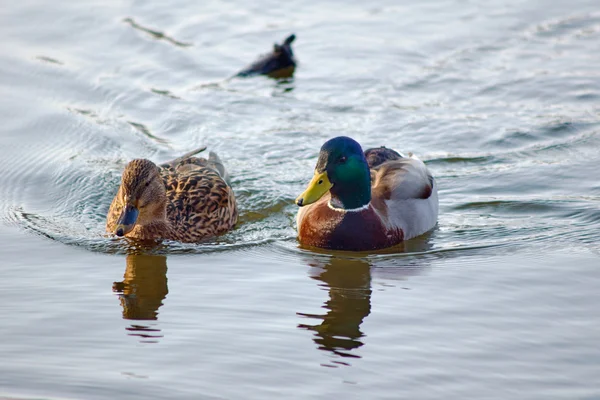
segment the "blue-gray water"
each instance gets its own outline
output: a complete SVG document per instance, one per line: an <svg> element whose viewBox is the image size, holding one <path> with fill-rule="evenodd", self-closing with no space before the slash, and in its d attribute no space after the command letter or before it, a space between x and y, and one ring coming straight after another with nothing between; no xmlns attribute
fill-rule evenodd
<svg viewBox="0 0 600 400"><path fill-rule="evenodd" d="M137 399L396 398L427 399L600 399L600 178L600 8L596 1L527 1L323 2L215 1L81 2L32 0L4 4L0 11L0 251L0 398ZM316 253L298 248L294 231L295 199L310 179L320 145L330 137L345 134L367 146L386 145L422 157L437 178L440 192L440 222L434 231L385 254ZM237 230L204 245L166 244L156 249L140 249L103 236L104 218L126 161L140 156L164 162L204 143L219 154L229 170L242 213ZM293 80L281 82L265 78L225 80L293 31L297 36L294 48L300 63Z"/></svg>

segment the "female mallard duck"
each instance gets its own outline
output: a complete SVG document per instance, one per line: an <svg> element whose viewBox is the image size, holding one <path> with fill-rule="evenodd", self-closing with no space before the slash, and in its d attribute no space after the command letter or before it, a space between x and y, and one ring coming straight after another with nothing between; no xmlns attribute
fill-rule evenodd
<svg viewBox="0 0 600 400"><path fill-rule="evenodd" d="M232 190L225 181L227 177L224 167L217 155L211 152L208 160L191 156L206 149L202 148L159 166L146 159L137 159L130 162L125 168L118 192L113 200L108 213L106 226L107 232L142 240L168 239L184 242L198 242L206 238L220 234L232 229L236 222L238 214L234 194Z"/></svg>
<svg viewBox="0 0 600 400"><path fill-rule="evenodd" d="M295 36L293 33L283 41L282 45L274 44L273 51L261 57L250 65L242 70L236 76L241 77L245 77L257 75L267 75L273 78L288 78L293 75L296 65L296 61L290 44L295 40Z"/></svg>
<svg viewBox="0 0 600 400"><path fill-rule="evenodd" d="M300 244L331 249L360 251L386 248L429 231L436 225L438 210L438 196L435 181L422 161L414 157L407 158L385 147L370 149L363 153L361 146L350 137L337 137L326 142L321 148L314 176L307 189L296 200L298 205L297 226Z"/></svg>

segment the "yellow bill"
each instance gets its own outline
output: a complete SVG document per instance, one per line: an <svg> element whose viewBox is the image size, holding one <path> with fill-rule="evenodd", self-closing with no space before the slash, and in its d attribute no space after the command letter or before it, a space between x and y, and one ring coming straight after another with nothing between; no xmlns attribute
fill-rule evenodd
<svg viewBox="0 0 600 400"><path fill-rule="evenodd" d="M315 202L320 199L323 195L329 191L332 186L333 186L329 180L326 172L319 173L315 171L315 174L312 179L307 188L296 200L296 204L301 207L307 205L311 204Z"/></svg>

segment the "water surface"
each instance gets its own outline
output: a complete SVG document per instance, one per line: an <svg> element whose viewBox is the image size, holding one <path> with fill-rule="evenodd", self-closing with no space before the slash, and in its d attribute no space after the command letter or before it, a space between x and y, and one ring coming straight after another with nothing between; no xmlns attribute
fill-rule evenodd
<svg viewBox="0 0 600 400"><path fill-rule="evenodd" d="M600 133L600 12L595 1L493 1L485 3L434 0L412 4L393 2L191 2L55 2L51 5L34 0L3 6L0 17L3 39L0 55L0 234L3 260L0 284L0 397L105 399L110 398L354 398L594 399L600 397L600 318L596 309L600 299L600 184L598 180ZM388 251L375 254L316 252L299 248L295 236L293 200L310 179L320 145L327 139L340 134L352 136L366 147L384 145L422 157L438 180L441 214L435 231ZM149 249L104 236L104 219L126 161L143 156L161 163L203 144L219 154L230 173L241 211L237 230L202 245L169 243ZM292 32L298 35L294 47L300 62L293 80L264 79L226 79Z"/></svg>

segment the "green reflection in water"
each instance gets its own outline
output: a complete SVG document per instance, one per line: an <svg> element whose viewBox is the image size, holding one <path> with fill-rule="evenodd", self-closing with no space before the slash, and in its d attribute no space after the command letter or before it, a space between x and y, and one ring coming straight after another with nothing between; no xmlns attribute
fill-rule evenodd
<svg viewBox="0 0 600 400"><path fill-rule="evenodd" d="M327 288L330 297L323 306L327 311L326 315L298 313L299 316L323 320L319 325L299 324L299 328L310 330L315 333L314 340L320 350L326 350L342 357L361 358L351 352L363 345L361 339L364 335L360 329L361 322L370 314L371 306L371 280L370 265L367 261L360 259L348 259L333 257L324 265L314 262L308 264L313 267L319 267L311 278L324 282L321 286ZM332 361L336 364L348 364L341 361Z"/></svg>
<svg viewBox="0 0 600 400"><path fill-rule="evenodd" d="M351 365L345 360L361 358L357 350L364 345L362 338L366 336L359 327L371 311L372 279L372 270L378 270L391 278L403 280L413 275L421 273L430 264L424 256L432 249L432 232L404 242L392 248L380 250L372 253L362 252L326 251L314 248L306 248L312 252L307 264L311 267L310 277L322 283L318 285L328 291L329 299L321 306L328 311L324 314L296 313L302 317L321 320L318 325L298 324L298 328L314 331L313 339L318 349L329 352L335 359L329 364L320 364L326 367L336 367L340 365Z"/></svg>

